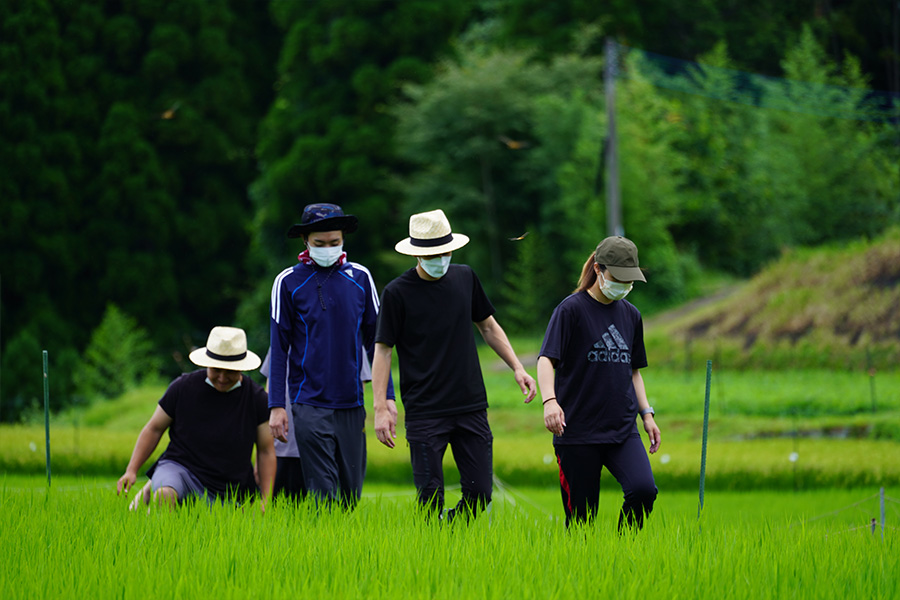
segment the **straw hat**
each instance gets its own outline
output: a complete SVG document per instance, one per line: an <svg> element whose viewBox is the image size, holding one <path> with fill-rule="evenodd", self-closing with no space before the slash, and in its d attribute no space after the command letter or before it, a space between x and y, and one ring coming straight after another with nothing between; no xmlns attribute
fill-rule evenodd
<svg viewBox="0 0 900 600"><path fill-rule="evenodd" d="M209 335L206 347L197 349L190 353L189 357L191 361L198 366L238 371L253 370L257 369L261 363L259 356L247 349L247 342L244 330L232 327L218 326L212 329Z"/></svg>
<svg viewBox="0 0 900 600"><path fill-rule="evenodd" d="M456 250L463 247L470 241L466 235L451 232L449 221L441 209L431 211L412 215L409 224L409 237L397 243L394 248L399 253L412 256L433 256Z"/></svg>

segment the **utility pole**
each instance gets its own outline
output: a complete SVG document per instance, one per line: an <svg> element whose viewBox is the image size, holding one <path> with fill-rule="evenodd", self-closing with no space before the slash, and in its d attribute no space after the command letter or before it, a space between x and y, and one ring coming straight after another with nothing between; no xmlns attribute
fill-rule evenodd
<svg viewBox="0 0 900 600"><path fill-rule="evenodd" d="M615 81L617 73L617 68L616 64L618 60L616 44L611 38L607 38L605 44L605 55L604 82L607 122L607 142L605 146L607 213L607 236L624 236L624 230L622 225L618 162L615 101Z"/></svg>

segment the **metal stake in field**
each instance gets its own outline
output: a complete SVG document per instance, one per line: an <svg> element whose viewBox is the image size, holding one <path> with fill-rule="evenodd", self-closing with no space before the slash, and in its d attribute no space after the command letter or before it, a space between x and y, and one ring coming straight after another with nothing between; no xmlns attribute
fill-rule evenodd
<svg viewBox="0 0 900 600"><path fill-rule="evenodd" d="M48 363L48 352L43 349L43 379L44 401L45 427L46 453L46 464L48 483L48 488L51 484L50 442L49 421L49 386Z"/></svg>
<svg viewBox="0 0 900 600"><path fill-rule="evenodd" d="M712 360L707 361L706 383L704 413L702 441L701 463L700 472L699 497L698 520L702 511L704 500L705 477L709 418L710 398L711 372Z"/></svg>
<svg viewBox="0 0 900 600"><path fill-rule="evenodd" d="M873 365L869 348L866 346L866 352L867 374L869 375L870 387L870 394L872 410L873 414L877 412L877 407L875 385L875 378L876 370Z"/></svg>

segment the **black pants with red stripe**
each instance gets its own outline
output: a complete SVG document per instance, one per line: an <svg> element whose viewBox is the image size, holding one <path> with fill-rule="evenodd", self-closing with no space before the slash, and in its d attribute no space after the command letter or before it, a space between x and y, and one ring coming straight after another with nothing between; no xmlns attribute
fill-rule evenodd
<svg viewBox="0 0 900 600"><path fill-rule="evenodd" d="M572 522L591 522L597 515L599 504L600 478L602 470L605 466L622 487L624 499L619 518L619 530L625 526L642 528L644 516L651 512L658 491L655 484L648 456L639 434L635 432L621 444L556 445L555 449L559 466L562 500L566 516L566 527Z"/></svg>

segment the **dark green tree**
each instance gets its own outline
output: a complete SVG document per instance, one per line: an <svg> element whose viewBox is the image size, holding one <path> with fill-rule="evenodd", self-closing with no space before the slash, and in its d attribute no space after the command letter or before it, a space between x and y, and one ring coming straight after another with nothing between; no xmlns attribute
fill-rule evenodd
<svg viewBox="0 0 900 600"><path fill-rule="evenodd" d="M424 86L407 87L408 102L397 105L399 150L420 168L402 181L407 212L443 208L456 228L474 239L459 259L477 268L489 291L498 291L504 279L503 270L516 252L508 239L518 237L534 224L552 231L551 224L560 224L559 212L551 208L560 191L556 169L571 155L580 124L583 102L576 99L599 92L598 61L564 56L547 65L531 60L527 54L514 51L487 51L477 48L459 51L459 60L443 62L434 80ZM567 234L559 230L553 241ZM546 211L548 221L539 219Z"/></svg>
<svg viewBox="0 0 900 600"><path fill-rule="evenodd" d="M262 170L251 189L256 211L254 227L255 246L265 266L267 282L303 248L288 244L284 232L299 218L303 205L316 202L335 202L360 218L361 230L346 240L352 257L370 266L379 286L398 274L391 247L405 232L405 217L391 183L392 175L405 169L394 153L394 119L387 109L404 82L425 82L431 75L431 62L450 51L449 40L462 29L474 2L435 2L428 0L335 0L327 2L273 2L272 13L286 35L278 64L277 97L262 124L258 153ZM266 301L260 293L257 302Z"/></svg>
<svg viewBox="0 0 900 600"><path fill-rule="evenodd" d="M724 42L731 51L737 68L774 76L781 74L780 60L786 46L796 42L804 24L812 25L817 40L835 62L841 61L846 51L860 58L864 72L871 76L875 89L900 92L900 8L894 0L811 0L791 2L776 0L741 1L737 0L662 0L638 2L619 0L600 2L589 0L562 0L551 2L539 0L489 0L483 3L484 11L496 26L492 29L501 43L536 49L540 55L547 56L571 51L578 31L586 24L599 24L606 35L614 36L620 43L669 56L690 60L712 51L716 44ZM596 45L593 50L599 54L603 47Z"/></svg>
<svg viewBox="0 0 900 600"><path fill-rule="evenodd" d="M202 341L211 325L230 323L239 299L252 285L246 260L252 216L246 189L255 172L256 125L272 94L274 56L280 38L269 20L267 4L240 0L131 1L12 0L0 6L0 114L8 125L0 129L0 269L4 351L6 341L33 339L51 351L51 358L81 350L109 302L115 302L147 329L159 350L168 353ZM25 380L3 352L2 401L25 397ZM71 374L56 371L57 394L70 393ZM178 367L167 360L170 372Z"/></svg>

